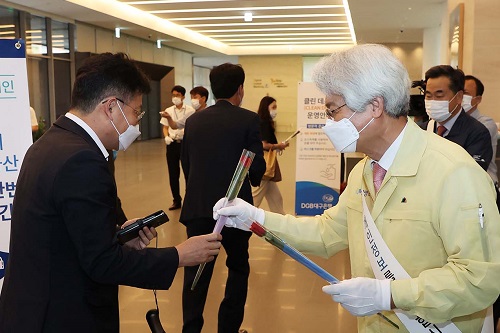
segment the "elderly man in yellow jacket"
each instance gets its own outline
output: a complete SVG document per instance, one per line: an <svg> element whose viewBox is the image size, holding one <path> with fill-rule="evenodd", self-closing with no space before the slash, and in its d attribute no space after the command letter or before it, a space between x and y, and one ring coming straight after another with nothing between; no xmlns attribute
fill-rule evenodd
<svg viewBox="0 0 500 333"><path fill-rule="evenodd" d="M358 318L358 332L491 332L492 327L487 310L500 293L500 217L496 207L494 186L490 178L462 148L434 134L423 131L407 117L410 83L407 71L388 49L379 45L360 45L332 54L317 65L313 77L316 84L325 95L328 119L323 129L339 152L364 152L367 156L351 171L347 186L336 206L315 217L297 217L266 212L236 198L229 207L222 208L222 199L214 207L214 216L223 215L230 217L227 225L247 230L249 221L256 220L298 249L311 254L330 257L342 249L350 248L352 278L322 289ZM375 314L380 312L399 325L399 331Z"/></svg>

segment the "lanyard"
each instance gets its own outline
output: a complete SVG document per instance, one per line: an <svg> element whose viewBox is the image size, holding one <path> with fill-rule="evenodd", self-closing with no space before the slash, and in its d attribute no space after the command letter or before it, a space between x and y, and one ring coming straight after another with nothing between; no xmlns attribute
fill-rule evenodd
<svg viewBox="0 0 500 333"><path fill-rule="evenodd" d="M179 117L177 113L177 110L179 110L179 114L181 111L184 118L186 110L186 108L184 104L183 107L181 109L177 109L174 105L174 112L173 112L175 116L175 120L179 120Z"/></svg>

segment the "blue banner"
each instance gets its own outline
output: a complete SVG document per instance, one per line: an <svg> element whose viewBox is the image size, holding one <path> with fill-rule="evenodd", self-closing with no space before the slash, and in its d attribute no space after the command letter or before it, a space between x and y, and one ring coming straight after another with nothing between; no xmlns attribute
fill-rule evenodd
<svg viewBox="0 0 500 333"><path fill-rule="evenodd" d="M0 58L25 58L26 54L25 45L25 41L23 40L11 39L0 39Z"/></svg>
<svg viewBox="0 0 500 333"><path fill-rule="evenodd" d="M5 252L0 251L0 279L4 279L3 278L5 275L5 267L6 269L9 254Z"/></svg>
<svg viewBox="0 0 500 333"><path fill-rule="evenodd" d="M296 182L296 204L295 211L297 215L303 215L310 216L322 214L324 210L332 207L338 203L340 194L330 187L318 183L306 181L302 181L300 182Z"/></svg>

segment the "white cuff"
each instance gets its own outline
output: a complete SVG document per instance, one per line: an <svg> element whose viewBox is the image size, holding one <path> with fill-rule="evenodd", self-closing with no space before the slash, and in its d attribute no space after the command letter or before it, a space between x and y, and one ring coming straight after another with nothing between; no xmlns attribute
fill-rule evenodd
<svg viewBox="0 0 500 333"><path fill-rule="evenodd" d="M260 208L256 208L255 218L255 222L256 221L262 225L264 225L265 221L265 212L264 210Z"/></svg>
<svg viewBox="0 0 500 333"><path fill-rule="evenodd" d="M388 311L391 310L391 289L390 284L392 280L388 279L383 279L385 280L379 280L380 282L381 302L382 310Z"/></svg>

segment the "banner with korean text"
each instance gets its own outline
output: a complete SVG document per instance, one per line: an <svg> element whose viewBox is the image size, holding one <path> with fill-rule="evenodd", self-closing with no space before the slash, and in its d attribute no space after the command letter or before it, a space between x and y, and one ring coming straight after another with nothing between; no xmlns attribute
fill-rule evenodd
<svg viewBox="0 0 500 333"><path fill-rule="evenodd" d="M325 107L325 97L312 82L299 82L298 87L297 126L301 131L297 138L296 169L296 185L295 214L300 215L316 215L337 204L340 190L341 160L341 154L336 152L332 144L322 130L326 120Z"/></svg>
<svg viewBox="0 0 500 333"><path fill-rule="evenodd" d="M32 143L27 74L25 46L24 41L8 39L0 39L0 142L0 291L2 286L8 259L12 206L18 176L23 158L28 148Z"/></svg>

